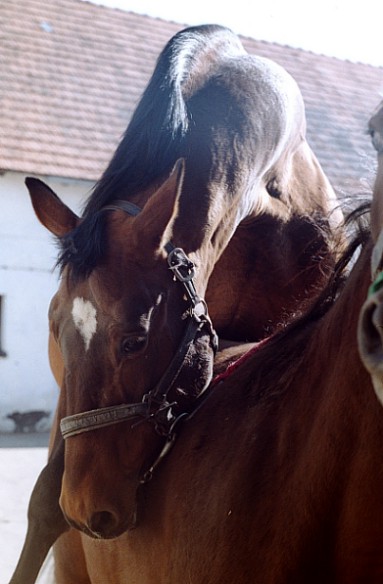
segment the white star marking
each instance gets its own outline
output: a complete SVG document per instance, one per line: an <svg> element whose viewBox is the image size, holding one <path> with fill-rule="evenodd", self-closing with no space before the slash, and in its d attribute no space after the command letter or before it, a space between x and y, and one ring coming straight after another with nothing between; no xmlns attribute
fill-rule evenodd
<svg viewBox="0 0 383 584"><path fill-rule="evenodd" d="M72 315L75 326L83 338L86 352L89 348L91 340L95 333L97 328L97 319L96 317L97 313L95 308L91 302L80 297L76 297L73 302L72 311Z"/></svg>

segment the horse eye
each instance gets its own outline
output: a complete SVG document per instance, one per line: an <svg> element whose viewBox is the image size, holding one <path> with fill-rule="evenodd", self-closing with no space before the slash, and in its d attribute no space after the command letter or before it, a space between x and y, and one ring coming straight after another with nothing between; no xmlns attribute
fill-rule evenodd
<svg viewBox="0 0 383 584"><path fill-rule="evenodd" d="M147 336L143 335L134 335L125 338L121 344L121 350L124 355L129 356L134 356L139 353L143 351L146 347L147 343Z"/></svg>

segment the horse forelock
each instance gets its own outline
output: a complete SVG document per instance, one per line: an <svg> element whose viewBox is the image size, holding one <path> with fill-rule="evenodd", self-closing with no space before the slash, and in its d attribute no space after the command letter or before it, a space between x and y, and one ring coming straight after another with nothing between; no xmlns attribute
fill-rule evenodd
<svg viewBox="0 0 383 584"><path fill-rule="evenodd" d="M58 239L59 251L57 265L62 273L65 267L69 266L71 277L75 280L87 278L102 259L105 249L106 214L100 210L99 212L86 216L76 228L65 236Z"/></svg>

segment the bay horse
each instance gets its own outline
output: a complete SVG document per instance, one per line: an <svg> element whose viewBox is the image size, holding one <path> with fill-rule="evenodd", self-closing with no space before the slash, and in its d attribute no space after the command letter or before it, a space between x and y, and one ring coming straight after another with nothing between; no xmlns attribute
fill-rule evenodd
<svg viewBox="0 0 383 584"><path fill-rule="evenodd" d="M140 493L141 519L136 529L127 531L114 539L96 539L72 530L61 537L57 550L58 583L97 584L178 584L182 582L217 584L332 584L381 583L383 578L383 476L381 469L383 446L383 413L368 372L360 359L357 338L359 314L371 282L371 262L373 243L368 230L361 228L347 253L340 261L329 284L307 313L242 356L239 364L215 379L203 402L181 426L171 454L165 458ZM118 437L115 426L92 432L83 447L99 453L106 443L117 442L109 450L109 473L118 473ZM126 487L116 480L112 502L119 509L126 509ZM383 227L383 217L375 216L383 191L375 187L372 225ZM360 245L360 255L348 274L347 263ZM76 489L70 497L83 499ZM95 464L95 485L98 478Z"/></svg>
<svg viewBox="0 0 383 584"><path fill-rule="evenodd" d="M62 281L50 308L50 358L61 386L57 416L66 439L65 449L56 425L53 432L50 462L37 483L40 500L46 506L47 484L56 486L47 490L54 499L61 485L60 505L69 523L93 536L116 537L138 524L137 491L148 476L171 432L172 425L205 390L211 378L216 338L212 323L220 334L235 340L258 340L287 313L297 311L327 281L335 253L326 231L341 222L335 195L305 139L304 103L295 81L280 67L271 61L248 55L235 35L220 26L201 26L179 32L165 48L119 147L89 200L82 218L76 216L41 180L26 180L38 219L60 240ZM95 448L94 435L108 436L121 467L118 476L107 473L111 450L104 444L105 457ZM35 496L29 510L34 523L52 527L55 535L67 527L57 508L46 521L36 515ZM116 479L126 493L124 509L113 504ZM103 488L91 484L94 471ZM73 493L87 492L85 499L71 498ZM124 448L131 434L135 442Z"/></svg>

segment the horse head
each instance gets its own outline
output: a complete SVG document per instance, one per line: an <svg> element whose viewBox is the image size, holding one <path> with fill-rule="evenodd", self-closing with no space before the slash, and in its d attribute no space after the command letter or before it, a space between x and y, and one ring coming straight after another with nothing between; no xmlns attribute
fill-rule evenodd
<svg viewBox="0 0 383 584"><path fill-rule="evenodd" d="M216 340L204 301L197 294L199 283L194 264L181 249L170 243L184 172L184 163L179 161L170 176L150 198L142 211L130 203L118 201L107 206L93 217L78 218L43 182L27 178L27 184L37 216L52 233L60 238L62 278L58 291L52 300L49 312L51 339L51 353L61 356L63 368L57 375L62 381L58 410L65 443L65 470L62 485L60 504L69 522L94 537L114 537L135 526L137 491L170 435L175 421L186 412L195 398L203 392L211 379ZM96 265L87 261L86 247L96 230L102 229L102 248Z"/></svg>
<svg viewBox="0 0 383 584"><path fill-rule="evenodd" d="M377 152L378 167L373 192L371 207L371 231L374 244L371 262L372 282L368 297L361 310L358 331L358 342L360 356L371 377L375 391L379 400L383 405L383 101L370 120L368 126L368 131L371 137L373 146Z"/></svg>

